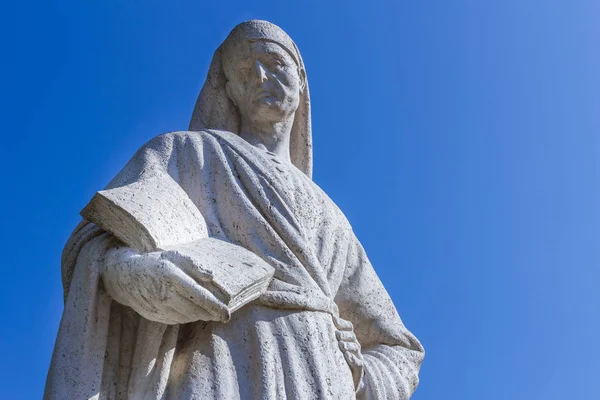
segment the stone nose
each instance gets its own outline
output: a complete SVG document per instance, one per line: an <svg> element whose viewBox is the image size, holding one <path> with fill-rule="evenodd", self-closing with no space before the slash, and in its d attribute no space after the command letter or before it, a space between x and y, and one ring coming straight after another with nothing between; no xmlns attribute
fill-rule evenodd
<svg viewBox="0 0 600 400"><path fill-rule="evenodd" d="M265 66L258 60L256 61L255 62L255 70L257 78L260 82L265 82L267 79L267 72Z"/></svg>

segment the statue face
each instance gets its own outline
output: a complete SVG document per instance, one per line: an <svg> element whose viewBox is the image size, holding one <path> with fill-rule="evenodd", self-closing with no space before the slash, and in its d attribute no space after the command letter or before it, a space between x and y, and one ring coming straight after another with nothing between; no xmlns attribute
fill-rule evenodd
<svg viewBox="0 0 600 400"><path fill-rule="evenodd" d="M235 51L229 52L230 58L224 62L229 63L225 68L228 81L226 87L228 96L238 108L242 117L254 122L277 122L282 120L295 112L298 107L300 95L303 85L299 69L290 54L276 43L264 41L244 41L240 46L236 46Z"/></svg>

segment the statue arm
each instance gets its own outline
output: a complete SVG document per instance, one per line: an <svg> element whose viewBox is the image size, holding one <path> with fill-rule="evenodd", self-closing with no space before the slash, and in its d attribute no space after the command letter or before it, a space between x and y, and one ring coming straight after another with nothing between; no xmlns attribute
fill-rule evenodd
<svg viewBox="0 0 600 400"><path fill-rule="evenodd" d="M213 320L226 322L231 314L223 303L202 285L203 277L198 269L185 268L169 256L170 252L155 252L139 254L130 248L118 247L110 250L107 254L103 276L103 281L111 297L117 301L132 308L146 319L169 324L187 323L200 320L207 321ZM185 190L185 186L181 182L188 176L200 176L204 167L203 152L203 140L191 140L190 132L173 132L155 137L140 149L117 176L109 183L108 188L120 187L161 175L168 175ZM195 131L194 136L198 137L203 134Z"/></svg>
<svg viewBox="0 0 600 400"><path fill-rule="evenodd" d="M106 290L114 300L133 309L144 318L154 321L169 324L185 323L200 320L225 320L230 317L224 305L207 290L197 283L197 277L189 275L172 262L164 257L162 252L155 252L140 254L115 239L113 246L106 251L103 264L102 281ZM107 188L113 188L127 185L160 174L168 174L179 183L179 171L181 162L188 168L201 169L203 164L188 154L189 148L186 144L188 135L184 133L170 133L156 137L141 147L126 165L109 184Z"/></svg>
<svg viewBox="0 0 600 400"><path fill-rule="evenodd" d="M417 339L404 326L387 292L375 272L358 240L354 237L348 251L345 271L335 299L339 309L340 317L352 323L355 336L360 346L358 363L363 367L363 375L357 390L357 399L408 399L417 387L419 379L418 374L424 354L423 348Z"/></svg>
<svg viewBox="0 0 600 400"><path fill-rule="evenodd" d="M198 284L197 280L187 274L180 268L164 257L162 252L155 252L140 254L127 247L117 246L110 247L105 257L102 280L107 293L116 301L131 308L146 319L157 322L168 324L181 324L198 321L227 321L231 315L226 306L205 288Z"/></svg>

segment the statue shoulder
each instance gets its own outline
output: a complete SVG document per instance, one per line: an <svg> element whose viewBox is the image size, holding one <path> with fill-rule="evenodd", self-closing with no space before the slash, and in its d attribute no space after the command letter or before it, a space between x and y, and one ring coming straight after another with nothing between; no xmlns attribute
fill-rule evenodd
<svg viewBox="0 0 600 400"><path fill-rule="evenodd" d="M161 134L148 141L143 147L172 147L177 144L187 142L200 143L206 141L213 141L216 139L229 139L234 137L236 138L239 136L231 132L221 130L209 129L204 129L197 131L174 131Z"/></svg>
<svg viewBox="0 0 600 400"><path fill-rule="evenodd" d="M166 166L171 160L179 158L188 159L193 158L202 153L209 148L219 148L224 142L231 143L242 140L238 135L230 132L207 129L198 131L174 131L161 134L153 138L140 147L130 161L128 165L139 165L139 169L149 165L161 165L166 168Z"/></svg>
<svg viewBox="0 0 600 400"><path fill-rule="evenodd" d="M209 131L204 130L200 131L175 131L164 133L154 137L143 146L170 146L174 144L174 143L183 142L191 140L203 140Z"/></svg>
<svg viewBox="0 0 600 400"><path fill-rule="evenodd" d="M317 196L322 201L322 205L321 209L327 210L329 217L337 222L341 226L346 230L352 230L351 224L342 210L324 190L313 180L309 178L302 172L298 170L300 176L307 181L311 188L311 189Z"/></svg>

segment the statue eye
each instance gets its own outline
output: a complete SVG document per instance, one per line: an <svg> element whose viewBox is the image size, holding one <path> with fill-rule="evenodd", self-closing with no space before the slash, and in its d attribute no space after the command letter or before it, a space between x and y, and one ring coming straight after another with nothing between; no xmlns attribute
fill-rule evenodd
<svg viewBox="0 0 600 400"><path fill-rule="evenodd" d="M278 70L283 68L287 65L283 61L278 59L275 59L271 61L271 65L273 68Z"/></svg>

